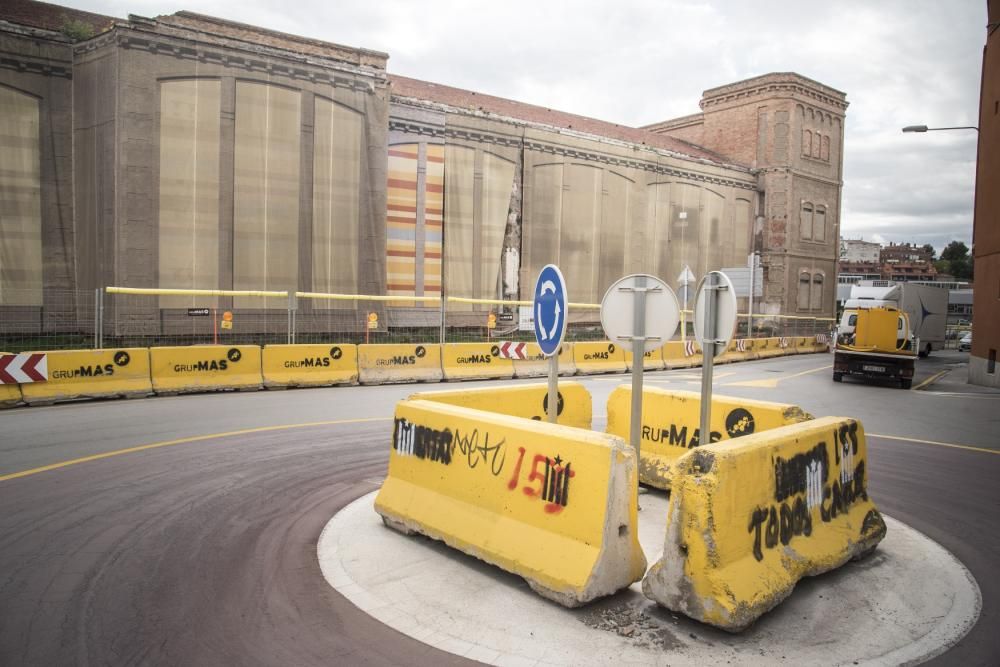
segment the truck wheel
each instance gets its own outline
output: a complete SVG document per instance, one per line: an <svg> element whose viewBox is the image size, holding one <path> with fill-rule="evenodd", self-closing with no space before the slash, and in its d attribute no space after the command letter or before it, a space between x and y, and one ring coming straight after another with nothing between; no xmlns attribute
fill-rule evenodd
<svg viewBox="0 0 1000 667"><path fill-rule="evenodd" d="M907 390L911 389L912 385L912 379L901 379L900 384L902 389Z"/></svg>
<svg viewBox="0 0 1000 667"><path fill-rule="evenodd" d="M838 383L843 381L842 380L843 375L842 373L834 372L833 375L833 381Z"/></svg>
<svg viewBox="0 0 1000 667"><path fill-rule="evenodd" d="M931 352L931 345L928 343L923 349L918 352L918 356L921 358L925 358L929 356Z"/></svg>

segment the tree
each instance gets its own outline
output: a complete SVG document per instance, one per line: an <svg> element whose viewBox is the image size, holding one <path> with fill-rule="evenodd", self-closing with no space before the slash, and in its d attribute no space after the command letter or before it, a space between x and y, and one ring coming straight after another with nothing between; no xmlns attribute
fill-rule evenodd
<svg viewBox="0 0 1000 667"><path fill-rule="evenodd" d="M928 255L928 259L933 262L936 258L936 251L932 244L928 243L922 246L922 248Z"/></svg>
<svg viewBox="0 0 1000 667"><path fill-rule="evenodd" d="M962 280L971 280L973 277L973 262L969 255L969 249L962 241L951 241L941 253L941 259L948 262L948 272L957 279Z"/></svg>

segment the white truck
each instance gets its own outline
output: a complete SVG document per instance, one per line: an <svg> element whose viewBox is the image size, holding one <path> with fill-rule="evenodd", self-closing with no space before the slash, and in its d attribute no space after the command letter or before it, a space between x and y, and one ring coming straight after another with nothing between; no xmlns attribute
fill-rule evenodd
<svg viewBox="0 0 1000 667"><path fill-rule="evenodd" d="M894 308L907 313L912 330L905 337L914 339L914 345L920 357L926 357L934 350L944 349L949 295L949 290L930 285L910 283L894 283L887 281L864 281L852 286L850 296L846 301L837 333L838 340L845 340L854 334L858 309L878 307Z"/></svg>

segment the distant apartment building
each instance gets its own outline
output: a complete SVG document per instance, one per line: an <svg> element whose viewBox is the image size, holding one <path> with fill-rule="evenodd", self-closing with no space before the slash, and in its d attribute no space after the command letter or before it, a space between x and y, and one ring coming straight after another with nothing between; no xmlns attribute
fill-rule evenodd
<svg viewBox="0 0 1000 667"><path fill-rule="evenodd" d="M938 278L938 273L934 266L931 254L921 246L905 243L901 244L891 243L886 247L878 243L859 240L841 239L840 250L840 260L838 266L839 283L855 283L862 280L887 280L895 282L934 281Z"/></svg>
<svg viewBox="0 0 1000 667"><path fill-rule="evenodd" d="M841 239L840 244L840 261L850 263L878 264L880 261L881 243L866 241L859 239Z"/></svg>

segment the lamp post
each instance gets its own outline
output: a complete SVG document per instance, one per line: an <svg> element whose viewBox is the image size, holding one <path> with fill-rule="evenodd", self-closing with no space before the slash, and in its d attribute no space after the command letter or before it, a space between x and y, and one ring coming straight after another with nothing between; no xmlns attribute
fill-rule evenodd
<svg viewBox="0 0 1000 667"><path fill-rule="evenodd" d="M947 127L931 128L925 125L912 125L910 126L906 126L902 128L902 132L907 133L924 133L930 131L955 130L962 130L969 129L979 132L979 128L975 126L965 126Z"/></svg>

